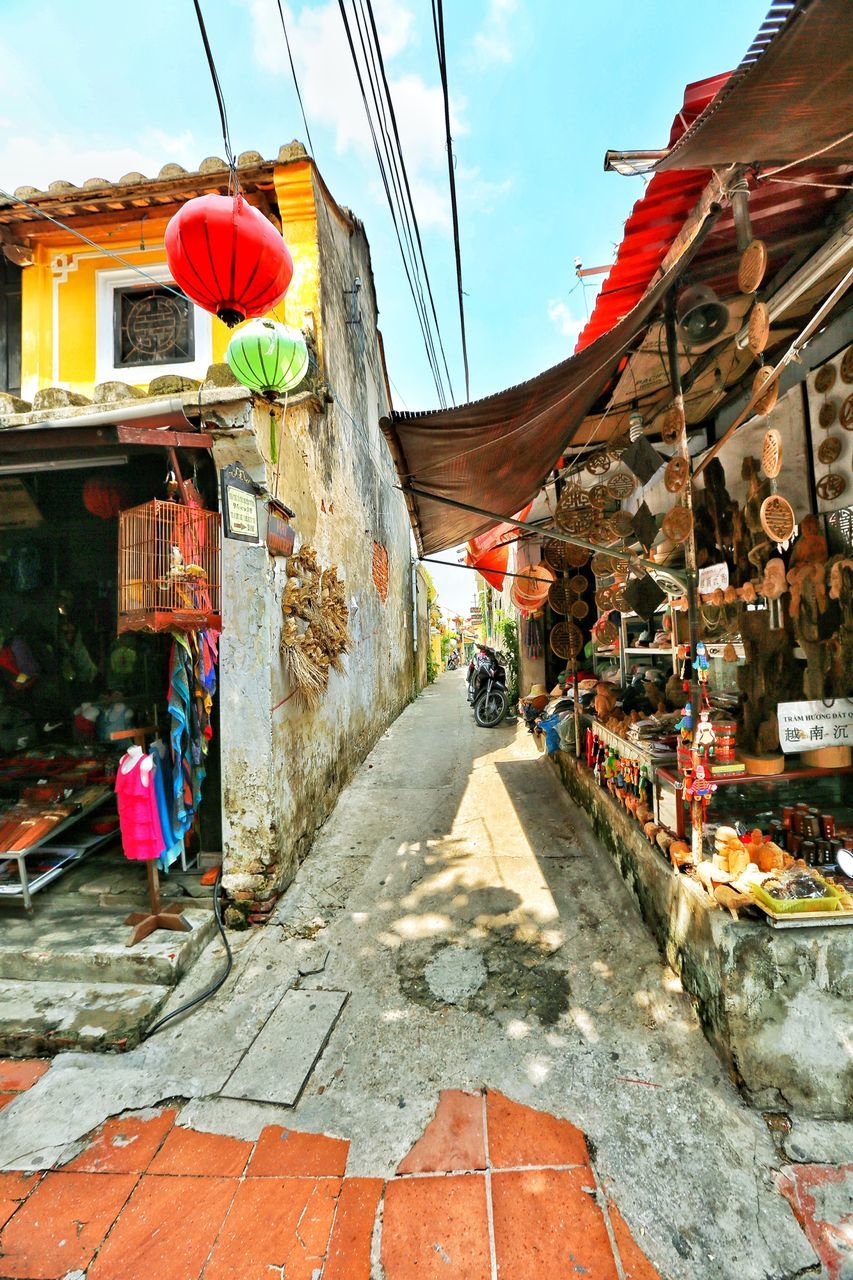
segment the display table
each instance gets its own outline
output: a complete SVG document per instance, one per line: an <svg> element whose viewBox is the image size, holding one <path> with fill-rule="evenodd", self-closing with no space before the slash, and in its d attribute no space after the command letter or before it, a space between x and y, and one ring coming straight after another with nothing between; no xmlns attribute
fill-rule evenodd
<svg viewBox="0 0 853 1280"><path fill-rule="evenodd" d="M821 927L779 932L758 921L732 918L727 911L716 909L699 885L673 868L624 809L597 782L587 766L568 753L558 751L551 757L572 797L587 813L596 833L613 858L667 960L694 999L705 1034L752 1105L767 1110L796 1109L807 1116L853 1119L853 1061L849 1048L853 991L853 950L850 929Z"/></svg>
<svg viewBox="0 0 853 1280"><path fill-rule="evenodd" d="M771 775L755 775L743 774L713 777L718 790L709 802L708 821L731 824L745 815L750 815L752 820L765 811L781 812L782 807L805 801L811 804L836 808L849 801L853 788L853 765L833 770L795 767L783 773ZM659 822L675 832L679 838L684 838L686 829L686 807L681 801L681 781L676 771L664 765L657 769L655 781L655 811Z"/></svg>

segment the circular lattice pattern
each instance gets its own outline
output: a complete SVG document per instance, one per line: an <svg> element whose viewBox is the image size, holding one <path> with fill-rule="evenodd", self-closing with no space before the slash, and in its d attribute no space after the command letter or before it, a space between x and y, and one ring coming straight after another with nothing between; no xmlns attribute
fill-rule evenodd
<svg viewBox="0 0 853 1280"><path fill-rule="evenodd" d="M596 578L608 576L613 572L614 561L612 557L602 553L598 553L592 557L591 568L593 573Z"/></svg>
<svg viewBox="0 0 853 1280"><path fill-rule="evenodd" d="M827 400L821 406L818 417L819 423L822 428L828 429L834 425L837 415L837 405L835 401L831 400Z"/></svg>
<svg viewBox="0 0 853 1280"><path fill-rule="evenodd" d="M574 550L571 545L560 540L546 537L542 545L543 557L552 568L558 571L569 567L568 558L569 552Z"/></svg>
<svg viewBox="0 0 853 1280"><path fill-rule="evenodd" d="M618 499L623 499L629 496L633 492L635 485L635 481L633 477L626 472L620 472L611 476L607 482L607 489L611 497Z"/></svg>
<svg viewBox="0 0 853 1280"><path fill-rule="evenodd" d="M616 609L621 613L627 613L631 612L631 608L626 600L624 588L620 588L613 591L611 597L612 603L612 607Z"/></svg>
<svg viewBox="0 0 853 1280"><path fill-rule="evenodd" d="M774 479L779 475L782 466L783 450L781 433L776 428L771 428L765 434L762 449L762 467L767 478Z"/></svg>
<svg viewBox="0 0 853 1280"><path fill-rule="evenodd" d="M816 490L819 497L825 501L833 501L841 495L846 488L846 478L838 473L829 473L817 481Z"/></svg>
<svg viewBox="0 0 853 1280"><path fill-rule="evenodd" d="M586 591L587 585L587 580L585 576L581 574L575 574L570 580L570 587L572 592L576 595L581 595Z"/></svg>
<svg viewBox="0 0 853 1280"><path fill-rule="evenodd" d="M575 597L568 580L562 578L552 584L548 592L548 603L553 611L562 615L567 615Z"/></svg>
<svg viewBox="0 0 853 1280"><path fill-rule="evenodd" d="M597 545L609 546L618 541L618 535L609 520L601 519L594 524L589 533L589 540Z"/></svg>
<svg viewBox="0 0 853 1280"><path fill-rule="evenodd" d="M779 494L772 494L763 501L760 510L760 522L764 531L771 540L778 543L786 542L792 535L795 527L795 519L793 510L789 502Z"/></svg>
<svg viewBox="0 0 853 1280"><path fill-rule="evenodd" d="M778 380L773 380L773 370L768 366L763 366L756 371L752 386L752 394L758 397L754 406L755 413L761 416L767 415L774 407L778 398Z"/></svg>
<svg viewBox="0 0 853 1280"><path fill-rule="evenodd" d="M574 619L579 621L587 617L589 613L589 606L587 602L583 600L577 599L572 602L570 609L570 616Z"/></svg>
<svg viewBox="0 0 853 1280"><path fill-rule="evenodd" d="M662 530L666 538L678 543L683 542L688 536L693 526L693 519L690 510L684 506L675 506L664 518L662 525Z"/></svg>
<svg viewBox="0 0 853 1280"><path fill-rule="evenodd" d="M846 398L841 407L839 418L841 425L847 430L853 430L853 393Z"/></svg>
<svg viewBox="0 0 853 1280"><path fill-rule="evenodd" d="M674 406L665 413L661 426L661 436L663 443L673 445L679 441L685 428L685 417L682 409Z"/></svg>
<svg viewBox="0 0 853 1280"><path fill-rule="evenodd" d="M836 436L828 436L821 442L818 452L818 458L819 462L825 465L830 465L837 460L842 451L842 442L840 438Z"/></svg>
<svg viewBox="0 0 853 1280"><path fill-rule="evenodd" d="M607 453L612 462L618 463L621 459L625 451L626 446L622 445L615 445L608 448Z"/></svg>
<svg viewBox="0 0 853 1280"><path fill-rule="evenodd" d="M826 364L819 369L816 375L814 385L817 392L821 394L826 394L832 389L835 383L837 375L837 371L835 366L831 364Z"/></svg>
<svg viewBox="0 0 853 1280"><path fill-rule="evenodd" d="M597 484L587 491L590 503L595 509L600 510L604 508L609 500L610 496L606 484Z"/></svg>
<svg viewBox="0 0 853 1280"><path fill-rule="evenodd" d="M609 518L609 522L612 527L620 538L626 538L633 533L634 529L633 524L633 517L628 511L620 510L612 514Z"/></svg>
<svg viewBox="0 0 853 1280"><path fill-rule="evenodd" d="M769 313L766 304L756 301L750 313L748 324L748 344L751 351L757 355L764 351L768 343L770 330Z"/></svg>
<svg viewBox="0 0 853 1280"><path fill-rule="evenodd" d="M564 659L575 658L581 653L583 646L583 633L578 626L570 622L560 622L552 628L549 638L549 644L552 651L556 656Z"/></svg>
<svg viewBox="0 0 853 1280"><path fill-rule="evenodd" d="M586 534L591 528L595 521L595 514L592 508L588 506L584 507L562 506L558 505L555 514L556 523L561 530L568 534L577 536Z"/></svg>
<svg viewBox="0 0 853 1280"><path fill-rule="evenodd" d="M608 612L611 606L611 592L610 588L601 588L595 592L595 602L600 614Z"/></svg>
<svg viewBox="0 0 853 1280"><path fill-rule="evenodd" d="M849 384L853 383L853 345L847 349L841 362L840 371L842 382Z"/></svg>
<svg viewBox="0 0 853 1280"><path fill-rule="evenodd" d="M689 478L690 468L688 459L679 455L672 458L666 466L664 474L664 483L668 492L673 493L681 492L685 487Z"/></svg>
<svg viewBox="0 0 853 1280"><path fill-rule="evenodd" d="M758 289L764 277L767 265L768 256L767 247L763 241L755 239L747 247L741 256L738 271L738 286L741 292L747 294L752 294Z"/></svg>
<svg viewBox="0 0 853 1280"><path fill-rule="evenodd" d="M611 464L611 460L606 450L600 450L592 455L586 462L586 471L593 475L599 475L604 474L609 471Z"/></svg>
<svg viewBox="0 0 853 1280"><path fill-rule="evenodd" d="M596 637L598 644L603 647L611 646L617 641L619 634L618 630L614 623L607 620L597 630Z"/></svg>

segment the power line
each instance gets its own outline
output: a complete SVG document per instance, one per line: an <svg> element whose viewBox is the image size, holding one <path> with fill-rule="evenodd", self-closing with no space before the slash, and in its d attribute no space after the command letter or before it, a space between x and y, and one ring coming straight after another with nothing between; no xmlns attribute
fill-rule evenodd
<svg viewBox="0 0 853 1280"><path fill-rule="evenodd" d="M465 325L459 226L451 132L442 0L433 0L432 8L440 77L443 97L450 194L455 254L462 349L465 376L466 400L470 401L469 369Z"/></svg>
<svg viewBox="0 0 853 1280"><path fill-rule="evenodd" d="M392 97L387 77L371 0L365 0L386 98L388 103L391 121L409 206L411 213L426 285L452 401L455 405L455 400L446 356L443 343L417 218L415 210Z"/></svg>
<svg viewBox="0 0 853 1280"><path fill-rule="evenodd" d="M422 315L434 366L438 370L438 360L426 306L414 245L414 240L410 219L403 198L401 180L391 142L384 105L380 97L378 71L372 49L368 54L367 22L363 15L359 18L358 0L353 0L353 15L361 49L362 59L373 104L373 108L386 159L390 181L408 252L412 276L417 294L419 308Z"/></svg>
<svg viewBox="0 0 853 1280"><path fill-rule="evenodd" d="M315 155L315 149L312 141L293 59L281 0L277 0L277 4L294 85L299 104L308 141L312 155Z"/></svg>
<svg viewBox="0 0 853 1280"><path fill-rule="evenodd" d="M212 80L219 113L226 156L232 177L232 182L236 184L237 180L237 167L231 143L227 112L221 85L209 41L199 0L193 0L195 10Z"/></svg>
<svg viewBox="0 0 853 1280"><path fill-rule="evenodd" d="M431 345L426 318L420 311L417 293L407 259L393 198L373 121L367 99L364 82L343 0L338 0L339 7L364 107L381 177L409 287L415 307L429 363L441 407L447 407L439 371Z"/></svg>

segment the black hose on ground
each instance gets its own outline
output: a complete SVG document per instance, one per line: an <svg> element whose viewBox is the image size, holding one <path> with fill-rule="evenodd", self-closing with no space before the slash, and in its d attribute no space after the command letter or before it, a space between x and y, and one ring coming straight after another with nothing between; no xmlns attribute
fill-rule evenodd
<svg viewBox="0 0 853 1280"><path fill-rule="evenodd" d="M223 973L207 988L197 996L155 1022L147 1031L144 1038L148 1038L169 1022L202 1004L219 990L227 979L233 966L233 956L222 921L220 891L222 870L220 866L214 886L213 900L215 918L226 953L226 966Z"/></svg>

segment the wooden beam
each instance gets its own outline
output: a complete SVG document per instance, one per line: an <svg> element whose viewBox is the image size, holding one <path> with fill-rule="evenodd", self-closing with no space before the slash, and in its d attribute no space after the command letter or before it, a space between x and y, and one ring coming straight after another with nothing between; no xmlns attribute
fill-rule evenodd
<svg viewBox="0 0 853 1280"><path fill-rule="evenodd" d="M211 449L213 445L213 438L210 434L190 431L184 432L146 427L136 427L132 424L119 424L116 428L116 440L122 444L153 446L166 448Z"/></svg>

